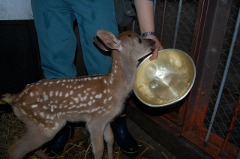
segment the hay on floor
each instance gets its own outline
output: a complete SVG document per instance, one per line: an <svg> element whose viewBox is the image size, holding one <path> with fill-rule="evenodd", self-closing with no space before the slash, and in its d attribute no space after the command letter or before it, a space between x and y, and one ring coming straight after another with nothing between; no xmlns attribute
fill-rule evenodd
<svg viewBox="0 0 240 159"><path fill-rule="evenodd" d="M24 124L19 120L16 117L13 113L2 113L4 112L0 113L0 133L1 131L0 140L0 159L4 159L8 158L7 153L7 151L8 147L22 137L26 130ZM66 145L62 154L58 155L55 156L54 159L87 159L92 159L93 157L91 146L88 133L84 127L75 127L74 129L74 133L72 137ZM114 144L114 159L120 159L129 158L130 157L126 157L121 151L117 144ZM137 155L139 156L132 157L130 158L138 158L142 158L141 156L147 151L150 149L154 149L149 145L148 145L143 148L143 150ZM38 159L38 157L30 154L28 158L29 159ZM107 152L105 148L103 159L107 159ZM146 143L142 142L144 146Z"/></svg>

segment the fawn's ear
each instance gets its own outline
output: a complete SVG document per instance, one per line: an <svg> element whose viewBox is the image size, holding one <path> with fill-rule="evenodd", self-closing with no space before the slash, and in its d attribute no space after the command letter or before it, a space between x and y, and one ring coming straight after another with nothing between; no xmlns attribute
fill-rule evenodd
<svg viewBox="0 0 240 159"><path fill-rule="evenodd" d="M121 52L122 48L121 41L116 38L114 34L108 31L102 30L98 30L97 32L97 36L93 39L94 41L102 50L107 51L112 50L110 49L120 50Z"/></svg>

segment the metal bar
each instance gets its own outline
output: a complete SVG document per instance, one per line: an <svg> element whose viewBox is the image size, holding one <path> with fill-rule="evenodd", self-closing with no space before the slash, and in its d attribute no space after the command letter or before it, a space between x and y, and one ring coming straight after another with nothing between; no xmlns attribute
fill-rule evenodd
<svg viewBox="0 0 240 159"><path fill-rule="evenodd" d="M178 13L176 23L175 31L173 44L173 48L175 48L176 44L177 36L179 28L181 14L182 6L182 0L179 0Z"/></svg>
<svg viewBox="0 0 240 159"><path fill-rule="evenodd" d="M234 111L233 117L232 118L231 123L228 130L226 137L220 151L220 154L223 154L225 149L227 145L227 143L229 139L231 133L237 118L239 109L240 107L240 97L238 100L238 103Z"/></svg>
<svg viewBox="0 0 240 159"><path fill-rule="evenodd" d="M240 159L240 153L239 151L237 158L238 159Z"/></svg>
<svg viewBox="0 0 240 159"><path fill-rule="evenodd" d="M209 139L209 138L212 128L213 124L215 120L217 109L218 111L219 104L221 97L224 86L226 79L227 75L231 60L233 52L234 45L236 40L239 29L240 21L240 11L239 9L238 16L234 32L233 37L231 44L229 53L226 65L224 72L222 81L221 82L220 89L218 93L217 99L215 104L213 114L211 118L210 124L208 128L208 130L205 140L206 143Z"/></svg>
<svg viewBox="0 0 240 159"><path fill-rule="evenodd" d="M132 31L135 32L136 20L133 20L132 27Z"/></svg>
<svg viewBox="0 0 240 159"><path fill-rule="evenodd" d="M155 15L156 5L156 0L153 0L154 9L154 13Z"/></svg>
<svg viewBox="0 0 240 159"><path fill-rule="evenodd" d="M167 0L164 0L164 6L162 20L161 33L160 41L162 41L163 34L164 28L165 18L166 12L166 8Z"/></svg>

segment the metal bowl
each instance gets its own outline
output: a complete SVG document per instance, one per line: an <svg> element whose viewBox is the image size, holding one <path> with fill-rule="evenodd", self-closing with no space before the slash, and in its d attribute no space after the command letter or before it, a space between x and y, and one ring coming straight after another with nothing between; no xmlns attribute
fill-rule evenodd
<svg viewBox="0 0 240 159"><path fill-rule="evenodd" d="M166 49L159 51L158 58L152 61L149 60L150 55L139 64L135 81L134 86L134 92L138 99L142 102L148 106L153 107L161 107L173 104L181 100L188 94L192 87L194 83L196 74L196 70L195 65L193 61L189 55L184 52L180 50L174 49Z"/></svg>

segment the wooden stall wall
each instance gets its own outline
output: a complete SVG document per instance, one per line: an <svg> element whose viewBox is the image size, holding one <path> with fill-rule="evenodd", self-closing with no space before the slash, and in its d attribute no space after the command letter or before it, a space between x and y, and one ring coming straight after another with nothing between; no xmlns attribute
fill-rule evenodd
<svg viewBox="0 0 240 159"><path fill-rule="evenodd" d="M162 1L157 1L156 10L156 30L165 48L175 48L180 49L188 53L193 59L196 65L197 73L195 83L190 93L185 99L180 102L170 106L161 108L150 108L138 101L134 95L132 99L129 103L128 116L147 132L173 152L180 158L208 158L231 159L235 159L239 157L239 114L238 110L239 106L239 84L240 74L239 69L230 72L234 78L226 79L234 82L227 90L235 90L234 92L226 91L227 96L234 96L234 102L230 103L233 99L224 97L225 106L219 103L221 109L216 109L218 115L216 119L212 121L209 120L214 116L214 103L217 97L216 83L221 83L224 68L226 64L226 59L223 59L223 55L227 56L229 53L231 42L233 38L234 29L238 22L237 20L239 10L240 2L235 0L225 1L200 0L184 1L172 1L164 0ZM239 66L239 33L234 33L238 35L236 39L233 51L234 59L231 63L235 68ZM179 30L176 30L177 18L174 18L177 13L181 13ZM173 39L177 39L175 45ZM212 123L213 122L213 127L209 127ZM175 37L177 31L178 36ZM182 11L178 12L179 8Z"/></svg>

